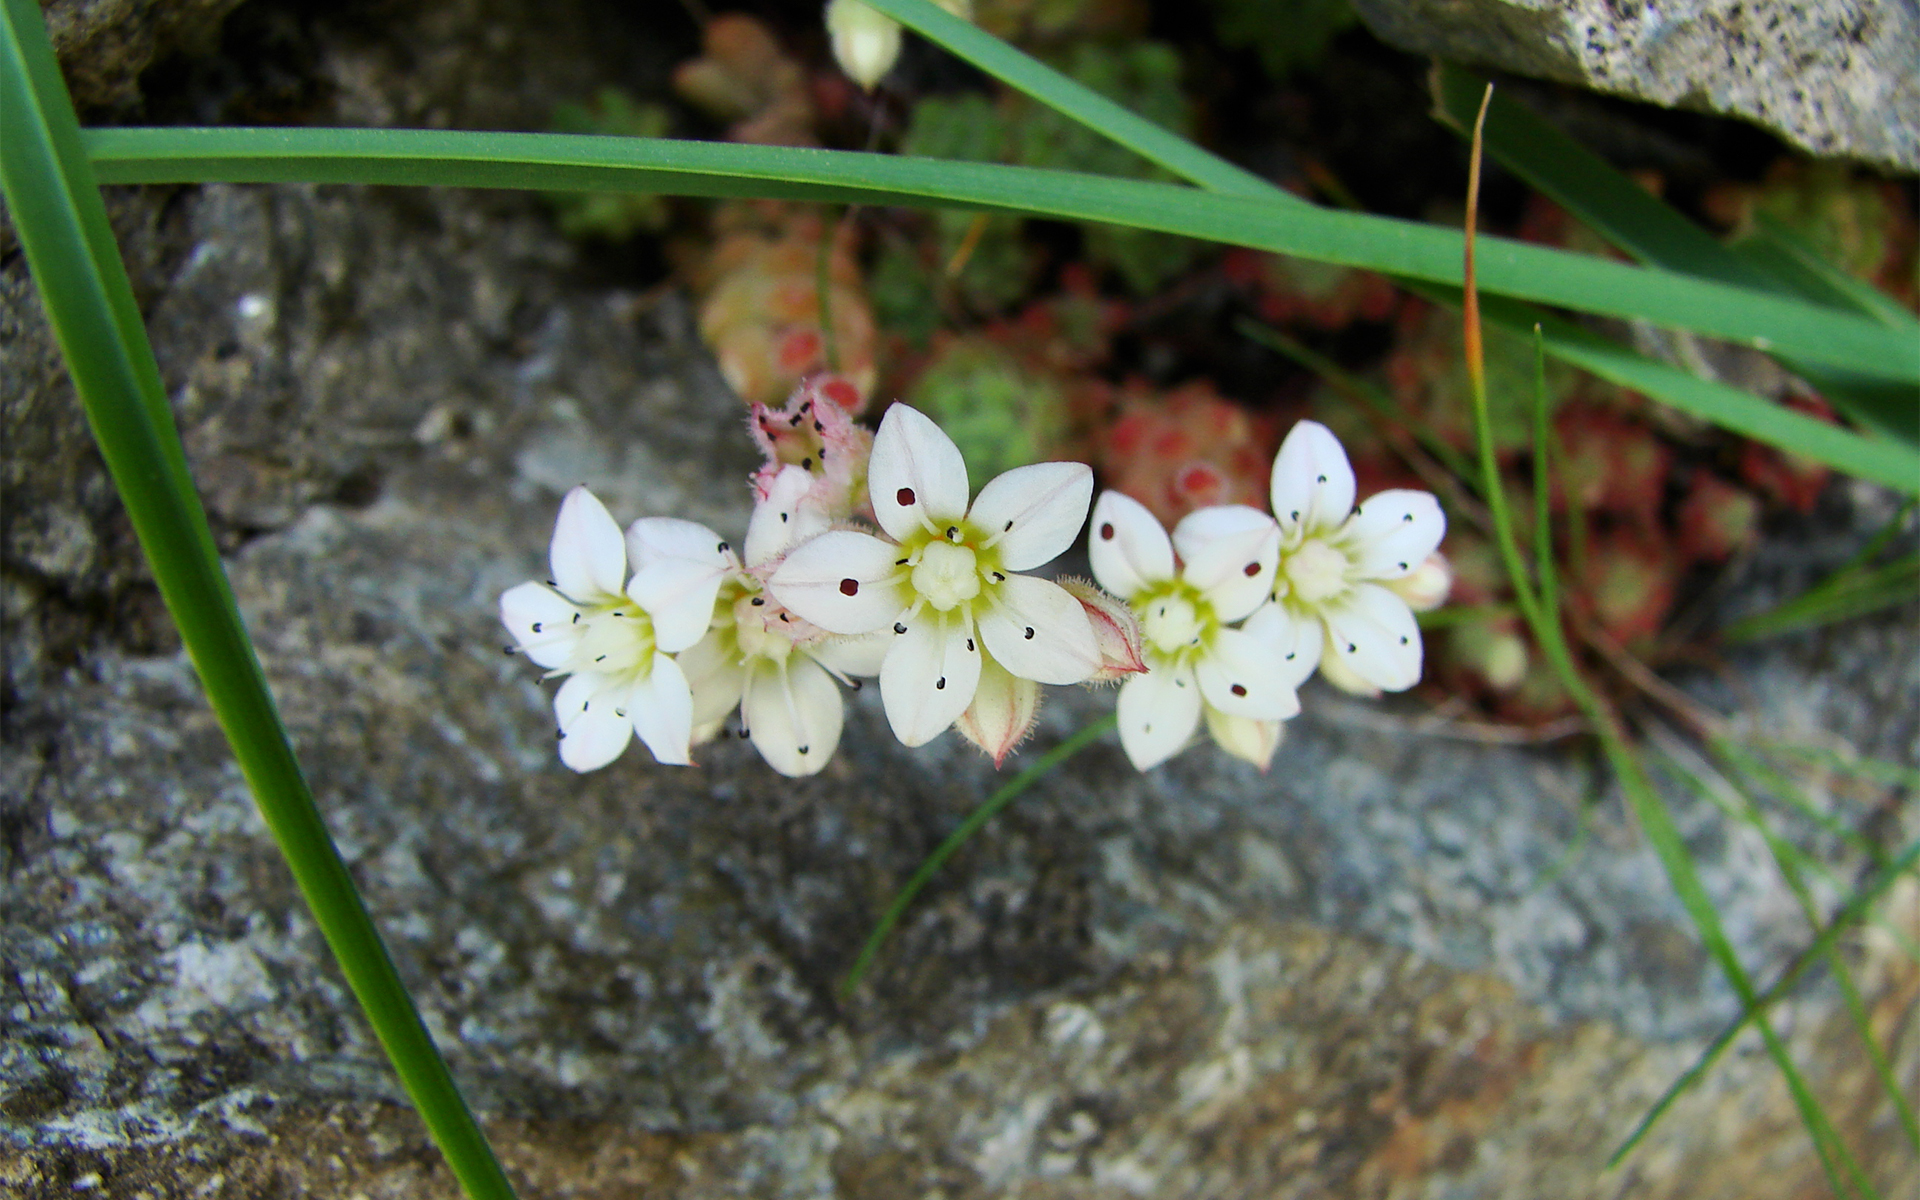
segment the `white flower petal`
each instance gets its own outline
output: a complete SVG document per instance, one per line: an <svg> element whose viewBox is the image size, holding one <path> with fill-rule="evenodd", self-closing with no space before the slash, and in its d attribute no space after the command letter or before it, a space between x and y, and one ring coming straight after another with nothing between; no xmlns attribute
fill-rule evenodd
<svg viewBox="0 0 1920 1200"><path fill-rule="evenodd" d="M717 570L733 568L738 561L729 544L711 529L700 523L679 518L653 517L637 520L629 526L625 536L625 546L633 569L637 574L653 563L664 560L682 560L701 564Z"/></svg>
<svg viewBox="0 0 1920 1200"><path fill-rule="evenodd" d="M1132 676L1120 688L1117 705L1118 726L1124 751L1138 771L1146 771L1182 750L1199 724L1202 702L1199 688L1189 668L1156 668L1145 674Z"/></svg>
<svg viewBox="0 0 1920 1200"><path fill-rule="evenodd" d="M1224 713L1208 705L1205 710L1206 723L1213 740L1226 752L1250 762L1263 772L1267 770L1283 736L1283 724L1279 721L1263 721Z"/></svg>
<svg viewBox="0 0 1920 1200"><path fill-rule="evenodd" d="M1204 507L1180 520L1173 533L1173 546L1183 561L1182 578L1205 596L1222 622L1236 621L1255 611L1271 592L1279 559L1281 531L1272 518L1246 505Z"/></svg>
<svg viewBox="0 0 1920 1200"><path fill-rule="evenodd" d="M1093 487L1093 473L1087 465L1075 462L1045 462L1011 469L985 484L968 513L971 523L994 544L1007 571L1024 571L1043 565L1070 548L1085 521Z"/></svg>
<svg viewBox="0 0 1920 1200"><path fill-rule="evenodd" d="M888 626L909 604L903 567L898 566L899 547L872 536L849 530L832 530L793 548L770 577L768 587L774 598L798 616L832 633L863 634Z"/></svg>
<svg viewBox="0 0 1920 1200"><path fill-rule="evenodd" d="M720 723L740 703L746 672L733 655L722 650L718 633L710 633L693 646L677 654L676 659L690 688L692 697L692 723L697 729Z"/></svg>
<svg viewBox="0 0 1920 1200"><path fill-rule="evenodd" d="M759 566L777 559L793 546L826 531L831 526L827 514L816 504L809 501L814 478L808 470L795 464L788 464L774 478L766 496L757 503L749 522L745 546L745 562L750 566Z"/></svg>
<svg viewBox="0 0 1920 1200"><path fill-rule="evenodd" d="M656 647L668 654L684 650L704 637L711 625L718 590L733 568L727 567L718 569L684 559L663 559L654 562L636 574L627 589L629 596L645 610L652 619Z"/></svg>
<svg viewBox="0 0 1920 1200"><path fill-rule="evenodd" d="M882 629L869 634L850 637L833 637L806 644L799 648L828 670L844 676L871 677L879 674L883 660L890 649L894 635L890 629Z"/></svg>
<svg viewBox="0 0 1920 1200"><path fill-rule="evenodd" d="M1399 691L1411 687L1421 677L1422 645L1418 624L1406 602L1381 585L1362 583L1320 611L1330 640L1325 652L1367 683L1386 691Z"/></svg>
<svg viewBox="0 0 1920 1200"><path fill-rule="evenodd" d="M1274 644L1237 629L1217 629L1206 653L1195 665L1196 677L1206 702L1224 713L1259 720L1283 720L1298 714L1300 708L1296 690L1283 679L1284 664Z"/></svg>
<svg viewBox="0 0 1920 1200"><path fill-rule="evenodd" d="M1245 621L1241 628L1242 633L1266 645L1270 656L1277 656L1280 664L1278 678L1286 686L1297 690L1313 673L1320 663L1324 640L1321 622L1315 615L1297 613L1276 601L1264 605Z"/></svg>
<svg viewBox="0 0 1920 1200"><path fill-rule="evenodd" d="M831 759L842 731L843 713L842 697L831 676L815 662L796 654L781 665L762 659L753 667L741 710L753 744L773 769L791 778L815 774Z"/></svg>
<svg viewBox="0 0 1920 1200"><path fill-rule="evenodd" d="M967 514L969 483L963 458L952 440L929 418L907 405L895 403L887 411L874 440L868 471L870 498L878 524L899 542L925 527L939 528L956 522Z"/></svg>
<svg viewBox="0 0 1920 1200"><path fill-rule="evenodd" d="M897 635L880 671L880 686L885 710L896 737L907 747L925 744L949 727L971 703L978 684L981 658L967 620L927 613L907 627L907 633Z"/></svg>
<svg viewBox="0 0 1920 1200"><path fill-rule="evenodd" d="M632 727L660 764L685 765L690 763L689 750L692 732L692 699L688 682L674 659L663 653L656 653L650 672L633 686L624 706Z"/></svg>
<svg viewBox="0 0 1920 1200"><path fill-rule="evenodd" d="M1093 511L1088 552L1095 578L1102 588L1126 601L1147 585L1174 577L1173 547L1157 518L1143 505L1122 493L1109 490L1101 495Z"/></svg>
<svg viewBox="0 0 1920 1200"><path fill-rule="evenodd" d="M1012 675L1042 683L1067 684L1086 681L1103 665L1100 647L1083 605L1064 589L1051 582L1022 575L1012 575L990 589L991 602L976 609L981 635L991 653Z"/></svg>
<svg viewBox="0 0 1920 1200"><path fill-rule="evenodd" d="M1308 534L1329 532L1339 527L1349 516L1355 497L1356 485L1350 463L1338 439L1322 424L1305 420L1298 422L1289 433L1277 455L1271 477L1270 495L1274 514L1290 538L1303 531Z"/></svg>
<svg viewBox="0 0 1920 1200"><path fill-rule="evenodd" d="M626 546L619 527L600 501L582 485L568 491L560 510L550 548L550 565L554 585L565 595L583 603L622 595L626 581Z"/></svg>
<svg viewBox="0 0 1920 1200"><path fill-rule="evenodd" d="M556 693L554 701L555 716L561 735L559 751L562 762L574 771L587 772L606 766L621 754L633 734L632 726L622 713L626 689L617 685L610 677L589 672L571 675Z"/></svg>
<svg viewBox="0 0 1920 1200"><path fill-rule="evenodd" d="M539 583L527 582L508 590L500 598L500 613L503 624L529 659L541 667L550 668L559 667L568 660L578 639L574 622L579 614L576 607L553 589Z"/></svg>
<svg viewBox="0 0 1920 1200"><path fill-rule="evenodd" d="M1446 519L1436 498L1429 493L1406 489L1392 489L1367 498L1339 535L1358 569L1359 579L1399 579L1412 573L1435 551L1446 533Z"/></svg>

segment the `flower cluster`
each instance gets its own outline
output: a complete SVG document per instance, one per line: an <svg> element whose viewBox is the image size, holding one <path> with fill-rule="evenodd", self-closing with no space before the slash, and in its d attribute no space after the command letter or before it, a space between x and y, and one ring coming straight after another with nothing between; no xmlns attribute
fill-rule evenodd
<svg viewBox="0 0 1920 1200"><path fill-rule="evenodd" d="M1420 678L1422 647L1413 608L1432 608L1444 598L1449 574L1437 550L1446 524L1435 498L1424 492L1387 490L1356 506L1354 473L1337 439L1323 425L1303 420L1286 437L1271 471L1272 516L1242 504L1201 508L1181 519L1170 537L1146 507L1122 493L1106 492L1095 507L1088 550L1098 584L1128 602L1141 627L1148 672L1123 684L1118 698L1121 744L1138 770L1146 770L1181 750L1202 721L1220 747L1265 769L1281 739L1281 722L1299 712L1297 689L1317 668L1336 685L1359 692L1404 691Z"/></svg>
<svg viewBox="0 0 1920 1200"><path fill-rule="evenodd" d="M894 404L871 438L854 424L837 380L825 376L799 388L783 411L756 406L749 424L768 461L751 479L755 502L741 551L702 524L675 518L641 518L624 531L584 486L565 497L550 548L551 579L521 584L501 596L500 616L522 653L564 681L553 700L563 763L580 772L608 765L636 734L661 763L688 764L692 747L719 735L737 710L740 732L783 775L818 773L836 750L844 719L841 687L876 675L887 720L901 743L918 747L953 727L1001 763L1033 727L1041 685L1125 680L1118 695L1120 740L1141 771L1183 750L1202 722L1223 749L1266 768L1280 740L1282 722L1299 712L1298 688L1317 668L1350 690L1404 690L1420 678L1421 647L1412 609L1444 596L1443 516L1430 494L1389 490L1355 507L1353 473L1339 444L1323 426L1302 421L1287 438L1272 469L1272 515L1242 504L1197 509L1168 532L1141 502L1110 490L1093 506L1088 548L1096 583L1029 575L1071 547L1087 519L1094 475L1083 463L1045 462L1003 472L974 495L960 450L926 415Z"/></svg>
<svg viewBox="0 0 1920 1200"><path fill-rule="evenodd" d="M1135 627L1125 607L1089 587L1025 575L1071 547L1086 517L1094 479L1082 463L1042 463L1005 472L972 497L961 453L933 422L909 406L893 405L869 443L826 381L801 386L784 412L757 408L750 424L769 461L752 479L755 502L742 553L702 524L671 518L642 518L624 533L586 488L574 488L563 504L551 547L552 579L514 587L501 598L501 617L521 652L565 681L555 699L562 762L581 772L605 766L638 734L660 763L688 763L692 746L718 735L737 708L741 731L776 770L793 777L818 772L835 752L844 719L839 684L876 674L889 724L904 744L920 746L953 725L1000 762L1033 726L1040 683L1078 683L1143 670ZM877 531L854 523L856 512L871 515Z"/></svg>

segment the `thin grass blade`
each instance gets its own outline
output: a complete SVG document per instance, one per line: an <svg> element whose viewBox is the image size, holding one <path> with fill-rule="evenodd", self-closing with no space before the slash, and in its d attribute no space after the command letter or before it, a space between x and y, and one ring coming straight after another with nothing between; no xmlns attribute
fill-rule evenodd
<svg viewBox="0 0 1920 1200"><path fill-rule="evenodd" d="M1814 628L1910 603L1920 591L1920 553L1875 567L1863 568L1832 576L1799 595L1765 611L1738 620L1721 631L1721 640L1729 644L1740 644L1790 632Z"/></svg>
<svg viewBox="0 0 1920 1200"><path fill-rule="evenodd" d="M1117 716L1110 714L1087 725L1030 764L979 805L918 867L905 885L893 896L879 921L869 935L841 986L841 995L850 995L859 985L890 934L918 894L953 854L995 815L1070 756L1117 727Z"/></svg>
<svg viewBox="0 0 1920 1200"><path fill-rule="evenodd" d="M109 128L88 131L87 146L102 183L316 182L620 191L968 208L1125 225L1448 284L1460 283L1460 234L1437 226L1160 183L1029 168L816 149L583 135L416 130L304 129ZM1638 319L1866 371L1896 382L1920 385L1920 344L1865 317L1726 284L1502 239L1483 239L1481 286L1490 292L1604 315Z"/></svg>
<svg viewBox="0 0 1920 1200"><path fill-rule="evenodd" d="M1776 226L1744 254L1728 247L1551 124L1510 98L1497 95L1488 116L1485 138L1487 152L1608 241L1642 263L1869 315L1920 343L1920 322L1886 297L1868 298L1861 293L1874 291L1834 270ZM1781 353L1782 363L1803 376L1842 412L1910 447L1920 444L1920 389L1880 382L1862 373ZM1442 120L1464 134L1486 81L1461 68L1444 65L1437 69L1434 92Z"/></svg>
<svg viewBox="0 0 1920 1200"><path fill-rule="evenodd" d="M6 0L0 11L0 111L6 114L6 134L0 138L0 182L17 235L99 447L220 725L313 915L422 1117L470 1197L511 1197L512 1191L457 1091L393 966L313 803L249 642L194 487L129 282L80 139L78 122L56 65L39 9L31 0Z"/></svg>

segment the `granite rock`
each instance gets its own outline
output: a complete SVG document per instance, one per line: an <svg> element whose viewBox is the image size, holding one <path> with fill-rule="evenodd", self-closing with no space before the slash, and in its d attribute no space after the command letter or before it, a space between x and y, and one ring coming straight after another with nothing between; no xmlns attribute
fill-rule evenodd
<svg viewBox="0 0 1920 1200"><path fill-rule="evenodd" d="M1914 0L1658 0L1622 4L1606 0L1353 0L1364 22L1384 40L1412 52L1564 82L1655 104L1700 110L1754 121L1813 155L1856 159L1890 171L1920 171L1920 13Z"/></svg>
<svg viewBox="0 0 1920 1200"><path fill-rule="evenodd" d="M1202 748L1143 778L1110 742L1085 750L964 849L908 916L867 988L844 1000L835 986L891 892L999 778L952 736L914 752L893 743L871 688L853 696L842 754L819 778L782 780L736 738L705 749L693 769L655 767L639 750L584 778L559 766L538 671L500 652L497 594L539 573L559 496L584 481L622 518L673 513L741 535L752 459L741 416L674 293L605 287L530 198L461 192L213 186L116 194L116 214L176 412L266 671L325 816L426 1018L527 1197L1089 1197L1797 1195L1819 1188L1819 1169L1772 1063L1744 1040L1619 1177L1598 1173L1614 1142L1736 1010L1603 772L1581 753L1450 740L1409 705L1363 705L1315 688L1269 776ZM24 1197L454 1196L454 1191L329 959L147 589L16 256L0 264L6 665L0 768L0 1185ZM1910 611L1755 651L1687 686L1761 731L1912 763L1920 757L1915 615ZM1832 985L1815 981L1775 1013L1837 1125L1888 1195L1920 1182ZM1809 936L1756 835L1678 791L1674 809L1749 969L1771 979ZM432 114L473 31L452 18L396 32L430 68L397 78L386 41L325 41L318 62L367 113ZM1900 1080L1920 1083L1920 970L1875 926L1846 947ZM1794 587L1886 517L1883 494L1860 488L1769 548L1741 596ZM1827 771L1809 781L1812 804L1852 818L1868 805L1888 846L1920 834L1911 796ZM1042 714L1041 747L1108 709L1110 695L1064 691ZM1918 937L1920 894L1891 895L1883 916ZM1805 840L1845 872L1853 861L1814 831Z"/></svg>

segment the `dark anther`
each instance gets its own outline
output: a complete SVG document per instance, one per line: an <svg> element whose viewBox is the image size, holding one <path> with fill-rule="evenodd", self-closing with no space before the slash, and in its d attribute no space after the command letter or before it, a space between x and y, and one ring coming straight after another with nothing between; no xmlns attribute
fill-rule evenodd
<svg viewBox="0 0 1920 1200"><path fill-rule="evenodd" d="M750 600L751 605L756 607L765 605L765 598L760 596L755 596Z"/></svg>
<svg viewBox="0 0 1920 1200"><path fill-rule="evenodd" d="M993 578L996 583L1005 581L1006 577L1005 575L997 571L993 572Z"/></svg>
<svg viewBox="0 0 1920 1200"><path fill-rule="evenodd" d="M813 402L810 400L806 400L802 405L798 411L803 414L811 410L813 406Z"/></svg>
<svg viewBox="0 0 1920 1200"><path fill-rule="evenodd" d="M1290 514L1290 520L1298 521L1300 515L1298 510L1293 510Z"/></svg>
<svg viewBox="0 0 1920 1200"><path fill-rule="evenodd" d="M516 647L512 646L505 646L503 649L504 654L510 656L516 653Z"/></svg>
<svg viewBox="0 0 1920 1200"><path fill-rule="evenodd" d="M542 622L534 622L531 627L532 632L536 634L542 632Z"/></svg>
<svg viewBox="0 0 1920 1200"><path fill-rule="evenodd" d="M1401 636L1399 640L1399 644L1404 645L1408 644L1409 640L1407 636Z"/></svg>
<svg viewBox="0 0 1920 1200"><path fill-rule="evenodd" d="M853 596L857 594L859 588L859 584L857 580L852 578L844 578L840 581L839 588L841 594L848 596Z"/></svg>
<svg viewBox="0 0 1920 1200"><path fill-rule="evenodd" d="M783 511L780 515L781 522L785 523L789 521L789 514Z"/></svg>
<svg viewBox="0 0 1920 1200"><path fill-rule="evenodd" d="M803 458L801 464L804 470L810 471L813 464L813 460L811 456Z"/></svg>
<svg viewBox="0 0 1920 1200"><path fill-rule="evenodd" d="M1397 564L1399 569L1403 571L1408 570L1408 564L1405 562L1401 562Z"/></svg>
<svg viewBox="0 0 1920 1200"><path fill-rule="evenodd" d="M1008 520L1003 528L1003 532L1010 531L1013 525L1013 521Z"/></svg>
<svg viewBox="0 0 1920 1200"><path fill-rule="evenodd" d="M790 622L790 615L784 611L779 614L779 619L784 622Z"/></svg>
<svg viewBox="0 0 1920 1200"><path fill-rule="evenodd" d="M907 627L904 623L896 622L893 627L896 635L907 633Z"/></svg>
<svg viewBox="0 0 1920 1200"><path fill-rule="evenodd" d="M1035 635L1035 631L1033 627L1024 627L1024 640L1032 640Z"/></svg>
<svg viewBox="0 0 1920 1200"><path fill-rule="evenodd" d="M616 708L615 711L617 717L624 718L628 715L625 709Z"/></svg>
<svg viewBox="0 0 1920 1200"><path fill-rule="evenodd" d="M975 644L974 639L968 637L966 645L968 651L972 653L975 649Z"/></svg>
<svg viewBox="0 0 1920 1200"><path fill-rule="evenodd" d="M1324 485L1327 481L1327 477L1323 474L1317 475L1317 482Z"/></svg>
<svg viewBox="0 0 1920 1200"><path fill-rule="evenodd" d="M1102 523L1100 530L1100 537L1104 540L1112 540L1115 535L1115 529L1111 522Z"/></svg>
<svg viewBox="0 0 1920 1200"><path fill-rule="evenodd" d="M1285 656L1287 661L1293 661L1296 657L1296 653L1290 652Z"/></svg>
<svg viewBox="0 0 1920 1200"><path fill-rule="evenodd" d="M1249 562L1243 570L1245 576L1251 578L1257 576L1260 570L1260 565L1256 562Z"/></svg>
<svg viewBox="0 0 1920 1200"><path fill-rule="evenodd" d="M824 446L819 449L819 456L823 464L828 454L828 448Z"/></svg>
<svg viewBox="0 0 1920 1200"><path fill-rule="evenodd" d="M790 418L790 427L798 427L802 422L804 418L801 414L797 413Z"/></svg>
<svg viewBox="0 0 1920 1200"><path fill-rule="evenodd" d="M819 421L815 419L814 424L814 429L818 432L824 432L824 425Z"/></svg>
<svg viewBox="0 0 1920 1200"><path fill-rule="evenodd" d="M915 501L915 494L911 488L903 487L896 492L896 500L899 505L904 506L911 506Z"/></svg>
<svg viewBox="0 0 1920 1200"><path fill-rule="evenodd" d="M1403 523L1414 522L1414 514L1408 513L1403 515Z"/></svg>
<svg viewBox="0 0 1920 1200"><path fill-rule="evenodd" d="M810 745L803 745L798 747L798 753L804 756L810 752Z"/></svg>
<svg viewBox="0 0 1920 1200"><path fill-rule="evenodd" d="M581 619L581 615L577 612L572 615L572 623L577 624Z"/></svg>
<svg viewBox="0 0 1920 1200"><path fill-rule="evenodd" d="M907 558L903 558L895 561L895 566L908 565L909 559Z"/></svg>
<svg viewBox="0 0 1920 1200"><path fill-rule="evenodd" d="M599 662L604 661L607 656L605 654L597 656L594 661Z"/></svg>
<svg viewBox="0 0 1920 1200"><path fill-rule="evenodd" d="M946 681L945 677L940 677L936 682L936 690L943 690L946 685Z"/></svg>
<svg viewBox="0 0 1920 1200"><path fill-rule="evenodd" d="M1349 643L1347 647L1347 651L1349 654L1356 652L1357 648L1355 644Z"/></svg>
<svg viewBox="0 0 1920 1200"><path fill-rule="evenodd" d="M1242 697L1247 694L1247 689L1243 684L1234 683L1230 689L1233 695Z"/></svg>
<svg viewBox="0 0 1920 1200"><path fill-rule="evenodd" d="M556 733L555 735L557 739L563 739L565 735L564 729L556 728Z"/></svg>
<svg viewBox="0 0 1920 1200"><path fill-rule="evenodd" d="M959 530L955 527L949 526L946 532L946 537L951 541L956 542L960 540Z"/></svg>
<svg viewBox="0 0 1920 1200"><path fill-rule="evenodd" d="M730 550L730 546L728 542L723 541L718 543L717 552L724 554Z"/></svg>

